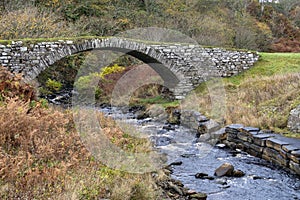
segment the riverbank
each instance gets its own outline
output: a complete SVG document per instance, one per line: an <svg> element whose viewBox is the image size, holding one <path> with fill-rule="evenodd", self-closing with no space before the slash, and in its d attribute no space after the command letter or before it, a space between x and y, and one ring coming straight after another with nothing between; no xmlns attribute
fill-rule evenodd
<svg viewBox="0 0 300 200"><path fill-rule="evenodd" d="M108 168L95 159L85 147L75 128L71 113L67 110L54 108L43 100L36 99L35 92L31 86L20 82L20 77L15 77L2 69L0 69L0 114L0 140L0 187L1 199L98 199L151 199L205 199L205 195L184 188L181 183L170 178L170 170L164 169L152 173L134 174ZM144 140L133 138L119 130L114 121L99 114L105 134L116 145L128 151L147 151L152 148L148 140Z"/></svg>
<svg viewBox="0 0 300 200"><path fill-rule="evenodd" d="M212 89L208 90L208 88L214 88L214 83L209 81L200 85L191 96L186 98L186 102L190 101L197 105L196 110L215 120L224 121L226 125L235 124L243 124L247 126L257 127L261 129L269 129L275 132L291 137L300 137L300 134L294 133L288 129L288 120L291 110L300 105L300 84L299 80L300 66L300 53L259 53L260 57L259 61L250 69L236 76L222 79L222 85L224 96L218 94L224 101L223 105L224 113L222 116L214 116L211 99L210 93Z"/></svg>

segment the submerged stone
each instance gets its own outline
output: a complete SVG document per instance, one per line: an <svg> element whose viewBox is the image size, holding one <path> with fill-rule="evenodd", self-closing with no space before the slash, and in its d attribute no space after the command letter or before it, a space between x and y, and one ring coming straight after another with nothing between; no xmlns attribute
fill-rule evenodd
<svg viewBox="0 0 300 200"><path fill-rule="evenodd" d="M207 198L207 194L203 193L196 193L198 194L194 194L190 195L190 198L200 200L206 200Z"/></svg>

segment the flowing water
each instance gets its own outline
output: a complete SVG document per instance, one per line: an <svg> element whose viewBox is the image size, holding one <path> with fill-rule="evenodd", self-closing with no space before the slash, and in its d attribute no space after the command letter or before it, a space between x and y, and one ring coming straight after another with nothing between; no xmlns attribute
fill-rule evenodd
<svg viewBox="0 0 300 200"><path fill-rule="evenodd" d="M155 122L150 119L138 120L134 119L133 113L122 113L119 109L113 108L106 108L100 110L115 119L123 119L128 123L136 126L138 130L149 135L155 146L158 150L166 154L168 159L168 164L176 162L182 162L182 165L172 165L173 172L171 176L176 179L181 181L187 188L200 192L204 192L208 194L208 200L285 200L300 199L300 177L292 174L261 159L249 155L240 151L232 151L226 148L221 145L213 147L207 144L196 142L195 134L187 128L180 126L174 126L175 130L166 130L162 128L166 125L160 122ZM213 176L215 169L226 162L231 163L235 168L245 172L245 176L239 178L235 177L218 178ZM213 180L205 179L199 179L195 178L195 174L200 172L205 173L214 178Z"/></svg>

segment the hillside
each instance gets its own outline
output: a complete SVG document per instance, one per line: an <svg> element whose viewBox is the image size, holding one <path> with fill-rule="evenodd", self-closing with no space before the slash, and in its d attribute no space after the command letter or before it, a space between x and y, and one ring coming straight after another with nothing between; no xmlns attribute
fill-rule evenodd
<svg viewBox="0 0 300 200"><path fill-rule="evenodd" d="M199 44L204 45L228 47L241 48L263 51L282 52L300 52L300 32L299 28L300 24L300 4L298 0L280 0L279 3L261 3L257 0L216 0L212 1L204 0L156 0L152 1L146 0L115 0L111 1L105 0L88 0L84 1L72 0L36 0L32 1L20 0L2 0L0 4L1 13L0 20L0 39L36 38L43 37L65 37L90 35L101 36L108 36L115 35L124 31L141 27L149 27L153 26L171 29L179 31L196 40Z"/></svg>

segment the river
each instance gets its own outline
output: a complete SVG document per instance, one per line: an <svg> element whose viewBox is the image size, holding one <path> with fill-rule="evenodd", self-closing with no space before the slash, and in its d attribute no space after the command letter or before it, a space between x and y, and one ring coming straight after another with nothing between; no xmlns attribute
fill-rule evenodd
<svg viewBox="0 0 300 200"><path fill-rule="evenodd" d="M147 134L155 146L157 150L166 154L168 159L168 165L175 162L179 165L172 165L172 178L179 180L187 187L196 191L207 193L209 200L283 200L300 199L300 177L289 172L279 167L273 165L266 161L249 155L241 151L233 151L221 145L217 145L212 147L207 144L196 142L195 134L190 129L180 126L174 126L175 130L166 130L162 128L166 125L162 122L156 122L151 119L138 120L134 118L134 114L129 112L123 113L119 108L102 108L100 110L115 119L121 119L127 123L133 125L142 132ZM240 177L226 177L218 178L214 176L215 169L226 162L231 163L235 168L244 171L246 176ZM195 178L195 174L200 173L207 173L210 179L201 179Z"/></svg>

